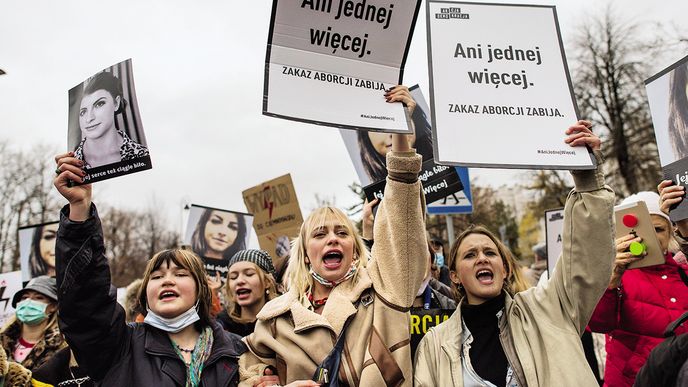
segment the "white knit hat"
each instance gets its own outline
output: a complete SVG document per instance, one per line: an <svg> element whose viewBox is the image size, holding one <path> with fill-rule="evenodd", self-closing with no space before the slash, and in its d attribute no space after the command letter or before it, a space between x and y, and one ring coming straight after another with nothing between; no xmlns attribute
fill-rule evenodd
<svg viewBox="0 0 688 387"><path fill-rule="evenodd" d="M668 215L661 211L659 202L661 197L655 192L649 191L643 191L638 193L630 195L623 200L620 204L621 205L633 203L641 201L645 202L646 205L650 214L658 215L664 218L671 224L671 221Z"/></svg>

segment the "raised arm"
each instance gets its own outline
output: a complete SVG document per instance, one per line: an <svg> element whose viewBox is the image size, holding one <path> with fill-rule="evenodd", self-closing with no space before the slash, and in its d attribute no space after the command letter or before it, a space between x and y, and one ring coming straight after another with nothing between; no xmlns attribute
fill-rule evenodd
<svg viewBox="0 0 688 387"><path fill-rule="evenodd" d="M597 168L593 170L572 171L575 187L568 195L565 206L562 252L548 283L518 295L529 304L535 315L551 316L559 321L570 321L579 335L583 332L598 301L608 286L615 254L613 213L614 193L611 188L605 185L600 148L600 139L590 131L590 122L579 121L565 132L568 136L566 142L572 146L586 145L593 150L597 163Z"/></svg>
<svg viewBox="0 0 688 387"><path fill-rule="evenodd" d="M372 251L372 259L369 265L369 271L376 293L388 303L403 309L410 307L425 274L428 254L424 220L425 202L418 176L421 166L421 157L410 147L406 136L395 134L392 138L392 151L387 154L388 177L383 200L379 206L374 226L374 243ZM405 86L396 86L386 96L388 102L400 102L406 105L409 118L415 107L415 103Z"/></svg>
<svg viewBox="0 0 688 387"><path fill-rule="evenodd" d="M73 157L73 152L56 156L57 170L58 174L54 181L56 188L70 203L62 209L56 244L56 265L60 330L65 336L79 364L95 380L101 380L112 365L116 363L129 342L124 310L116 301L116 291L111 286L110 272L105 253L101 224L95 207L91 202L91 185L72 186L69 180L82 182L83 172L81 168L83 162Z"/></svg>
<svg viewBox="0 0 688 387"><path fill-rule="evenodd" d="M567 130L568 137L567 142L572 146L586 145L593 150L597 163L597 168L593 170L571 171L575 185L568 196L565 207L562 254L556 266L551 285L556 289L558 298L564 311L573 322L579 333L583 332L598 301L607 287L615 256L613 208L615 198L613 190L605 185L600 148L600 139L591 132L589 122L579 121Z"/></svg>

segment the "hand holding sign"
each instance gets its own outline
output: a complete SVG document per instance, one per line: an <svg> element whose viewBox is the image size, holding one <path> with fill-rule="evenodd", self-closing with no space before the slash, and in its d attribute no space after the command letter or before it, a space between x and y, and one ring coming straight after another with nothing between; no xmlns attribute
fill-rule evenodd
<svg viewBox="0 0 688 387"><path fill-rule="evenodd" d="M587 146L594 150L600 150L601 142L600 138L593 134L591 130L592 125L589 121L579 120L578 122L567 129L566 134L570 136L564 141L573 147L580 146Z"/></svg>
<svg viewBox="0 0 688 387"><path fill-rule="evenodd" d="M74 221L83 221L87 219L89 215L92 194L91 185L87 184L76 186L73 185L73 181L83 182L83 177L85 173L82 168L84 162L74 157L74 152L67 153L58 155L54 158L57 165L56 171L57 175L54 180L54 184L60 194L70 202L70 219Z"/></svg>
<svg viewBox="0 0 688 387"><path fill-rule="evenodd" d="M408 87L399 85L392 88L388 91L385 94L386 101L390 103L397 102L403 103L407 111L408 116L410 117L416 106L416 102L411 96ZM392 150L396 152L402 152L409 151L411 148L409 144L409 136L400 134L392 134ZM409 120L412 126L413 121Z"/></svg>

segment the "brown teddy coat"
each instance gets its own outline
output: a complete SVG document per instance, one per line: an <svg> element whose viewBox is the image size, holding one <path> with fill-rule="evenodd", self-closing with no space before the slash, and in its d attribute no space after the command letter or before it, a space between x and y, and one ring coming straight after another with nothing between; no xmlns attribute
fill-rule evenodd
<svg viewBox="0 0 688 387"><path fill-rule="evenodd" d="M319 365L332 349L348 317L355 314L347 328L339 373L339 379L350 386L411 386L413 381L410 347L409 310L425 275L428 254L424 221L424 202L420 183L417 178L421 165L421 157L412 152L388 153L387 162L389 173L384 199L378 209L374 232L375 242L367 268L360 271L355 279L340 284L333 289L320 315L309 309L307 301L293 289L286 294L266 304L259 314L254 334L244 338L250 350L240 357L241 386L253 386L268 365L276 368L282 385L297 380L310 380Z"/></svg>

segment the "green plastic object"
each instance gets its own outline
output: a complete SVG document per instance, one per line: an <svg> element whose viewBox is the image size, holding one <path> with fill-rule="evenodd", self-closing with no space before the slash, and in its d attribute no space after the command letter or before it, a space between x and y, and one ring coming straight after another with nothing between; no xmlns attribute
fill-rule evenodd
<svg viewBox="0 0 688 387"><path fill-rule="evenodd" d="M632 255L636 256L640 256L644 254L647 249L647 247L644 243L635 241L630 244L629 249Z"/></svg>

